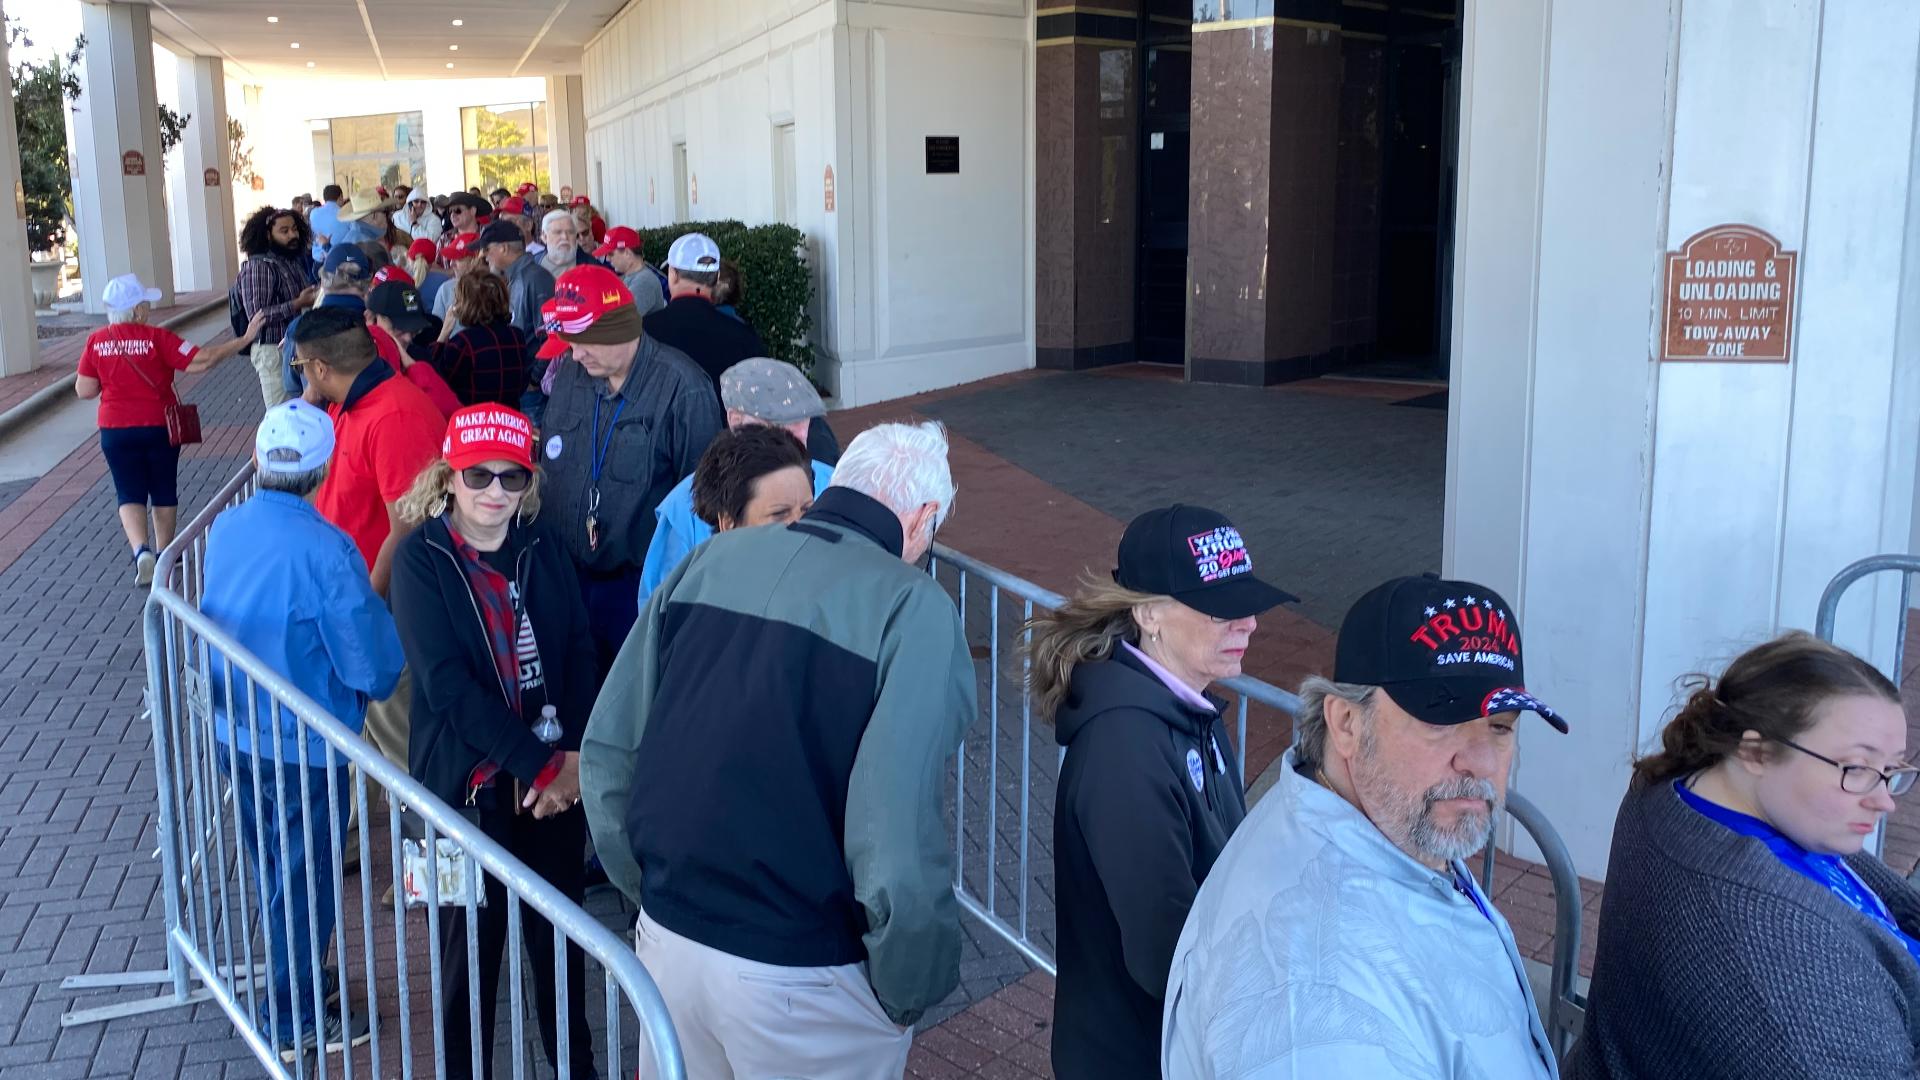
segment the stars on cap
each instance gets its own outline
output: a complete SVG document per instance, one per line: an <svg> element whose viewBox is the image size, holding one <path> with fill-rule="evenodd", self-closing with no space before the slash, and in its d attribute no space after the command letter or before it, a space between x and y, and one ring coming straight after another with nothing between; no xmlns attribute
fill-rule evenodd
<svg viewBox="0 0 1920 1080"><path fill-rule="evenodd" d="M1474 596L1469 595L1464 598L1464 603L1469 606L1475 605L1478 601Z"/></svg>
<svg viewBox="0 0 1920 1080"><path fill-rule="evenodd" d="M1427 606L1424 610L1425 615L1430 618L1438 614L1437 609L1431 606Z"/></svg>
<svg viewBox="0 0 1920 1080"><path fill-rule="evenodd" d="M1459 605L1455 599L1449 598L1443 602L1443 607L1450 610L1455 608Z"/></svg>

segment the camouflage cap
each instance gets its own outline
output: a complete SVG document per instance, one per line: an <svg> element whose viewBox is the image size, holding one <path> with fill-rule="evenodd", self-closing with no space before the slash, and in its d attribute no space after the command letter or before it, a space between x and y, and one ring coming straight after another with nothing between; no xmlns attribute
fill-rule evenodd
<svg viewBox="0 0 1920 1080"><path fill-rule="evenodd" d="M824 416L826 410L819 395L805 375L791 364L768 358L754 358L742 361L730 367L720 377L720 389L724 408L738 411L770 423L783 424Z"/></svg>

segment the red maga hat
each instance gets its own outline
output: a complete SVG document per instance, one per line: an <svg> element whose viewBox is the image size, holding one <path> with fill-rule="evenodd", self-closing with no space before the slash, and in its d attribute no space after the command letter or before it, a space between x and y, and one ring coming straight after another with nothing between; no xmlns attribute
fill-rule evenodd
<svg viewBox="0 0 1920 1080"><path fill-rule="evenodd" d="M630 309L634 303L632 294L612 270L598 266L578 266L562 274L556 282L554 296L542 306L543 325L549 335L537 354L539 358L550 359L564 353L572 344L571 338L584 335L604 317L624 307Z"/></svg>
<svg viewBox="0 0 1920 1080"><path fill-rule="evenodd" d="M607 230L602 244L593 252L597 258L605 258L615 250L628 250L637 254L643 251L643 242L636 230L623 226L617 226Z"/></svg>
<svg viewBox="0 0 1920 1080"><path fill-rule="evenodd" d="M443 443L443 456L452 468L459 470L488 461L505 460L529 469L533 468L532 453L532 430L530 420L517 410L497 404L481 404L460 409L450 416Z"/></svg>

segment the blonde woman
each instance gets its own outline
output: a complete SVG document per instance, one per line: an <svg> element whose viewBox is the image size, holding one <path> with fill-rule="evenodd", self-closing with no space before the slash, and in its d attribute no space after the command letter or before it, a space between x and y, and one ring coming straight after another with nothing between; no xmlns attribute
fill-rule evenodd
<svg viewBox="0 0 1920 1080"><path fill-rule="evenodd" d="M1175 946L1197 889L1246 813L1236 754L1223 723L1224 702L1205 693L1213 681L1237 676L1260 613L1293 598L1255 576L1239 531L1221 514L1195 507L1173 506L1137 516L1124 533L1112 582L1090 581L1060 609L1032 621L1032 689L1042 715L1051 717L1065 754L1059 777L1054 827L1058 946L1052 1069L1063 1080L1157 1077L1164 996Z"/></svg>
<svg viewBox="0 0 1920 1080"><path fill-rule="evenodd" d="M585 815L579 805L578 748L595 696L596 660L578 585L564 540L539 513L539 474L532 461L532 428L526 416L497 404L460 409L449 419L444 455L424 470L400 504L402 518L417 526L396 552L391 587L392 607L412 679L410 763L412 774L447 803L476 810L481 828L576 903L584 897ZM486 905L478 909L479 971L468 970L465 910L450 907L441 913L442 1001L449 1077L490 1076L500 969L506 942L508 907L504 884L489 878ZM554 934L545 920L527 909L525 939L534 969L538 1028L548 1062L558 1067ZM594 1077L581 952L570 944L568 958L569 1061L574 1076ZM478 982L483 1059L470 1060L469 978Z"/></svg>

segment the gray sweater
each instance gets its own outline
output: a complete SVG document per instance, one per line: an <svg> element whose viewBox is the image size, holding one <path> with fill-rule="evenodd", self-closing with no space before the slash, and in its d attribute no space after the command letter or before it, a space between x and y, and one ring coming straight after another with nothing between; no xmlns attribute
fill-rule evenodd
<svg viewBox="0 0 1920 1080"><path fill-rule="evenodd" d="M1731 1080L1887 1080L1920 1076L1920 968L1893 935L1824 889L1781 863L1759 840L1737 834L1691 809L1665 780L1628 794L1617 817L1585 1030L1566 1063L1569 1080L1600 1078L1727 1078ZM1920 894L1872 856L1859 855L1848 862L1909 935L1920 930Z"/></svg>

